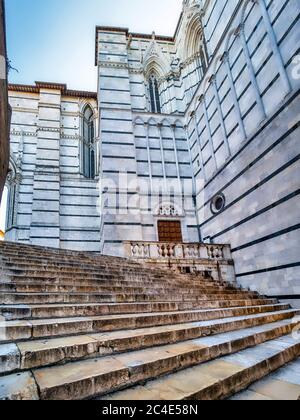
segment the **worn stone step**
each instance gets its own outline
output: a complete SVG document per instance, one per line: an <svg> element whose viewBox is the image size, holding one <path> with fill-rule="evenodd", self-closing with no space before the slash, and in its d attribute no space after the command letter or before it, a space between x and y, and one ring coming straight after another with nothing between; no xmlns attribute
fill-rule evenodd
<svg viewBox="0 0 300 420"><path fill-rule="evenodd" d="M21 401L25 400L32 401L39 400L39 395L37 387L36 382L33 376L30 372L23 372L25 373L20 373L3 377L0 377L0 400Z"/></svg>
<svg viewBox="0 0 300 420"><path fill-rule="evenodd" d="M4 321L0 322L1 339L0 342L8 342L16 340L24 340L72 335L83 333L91 333L113 331L125 329L136 329L144 327L148 327L181 324L184 323L205 321L265 313L291 309L288 304L271 305L233 308L182 311L135 314L98 316L94 317L62 318L52 319L32 320Z"/></svg>
<svg viewBox="0 0 300 420"><path fill-rule="evenodd" d="M222 336L205 338L159 347L113 356L65 364L65 365L32 370L40 392L40 398L44 400L73 400L93 397L149 380L164 375L197 365L227 354L233 353L243 349L255 346L259 343L273 338L271 345L279 341L278 337L291 332L291 326L287 326L270 329L264 327L259 327L243 332L227 333ZM222 375L230 378L226 387L226 394L230 395L232 388L237 389L240 381L244 384L249 380L245 367L241 365L227 364L223 362L224 370L218 371L218 386L222 380ZM295 358L299 352L299 343L292 342L278 349L276 344L271 356L266 350L261 357L262 361L270 360L272 356L276 358L271 367ZM202 365L202 370L211 371L209 363ZM185 381L180 386L191 387L191 382ZM221 387L214 388L210 396L219 395L216 391ZM203 383L208 374L199 376ZM220 361L213 360L216 365L221 368ZM232 383L233 378L238 379L236 384ZM165 386L164 390L170 390L169 386ZM261 371L255 373L256 378ZM252 365L247 358L248 365ZM209 387L206 382L205 388ZM272 368L268 366L268 371ZM211 381L207 382L211 385Z"/></svg>
<svg viewBox="0 0 300 420"><path fill-rule="evenodd" d="M11 271L18 272L22 272L22 271L31 273L37 271L42 271L55 272L60 271L73 272L77 271L90 272L95 272L99 273L100 271L130 274L145 274L149 276L156 276L163 278L171 275L172 278L183 281L186 279L197 278L204 278L200 275L185 275L167 271L148 268L141 265L130 267L132 268L126 268L123 266L115 266L112 264L108 264L104 266L90 264L80 264L79 267L75 267L71 264L50 263L46 260L41 264L35 264L27 260L22 264L18 264L14 261L5 264L4 268ZM207 281L211 281L209 278Z"/></svg>
<svg viewBox="0 0 300 420"><path fill-rule="evenodd" d="M299 357L300 353L300 341L299 336L296 340L291 336L283 336L274 334L272 341L263 342L266 340L256 338L253 343L246 346L242 349L243 336L238 340L237 353L227 355L201 364L145 383L127 390L117 392L98 398L107 401L121 400L125 401L152 400L219 400L226 399L232 395L246 388L253 383ZM35 374L37 381L42 387L42 398L48 398L59 399L60 395L70 396L67 389L73 392L75 375L72 380L72 386L64 388L62 382L67 382L67 376L57 379L57 387L52 385L56 383L53 377L54 369L50 374L50 378L42 375L46 372L42 370ZM106 388L96 375L94 377L95 392L104 393ZM218 336L206 339L201 339L197 342L201 345L219 342ZM134 373L138 378L138 368L130 366L130 382ZM87 393L92 390L88 386L89 382L85 378L85 389ZM120 381L119 384L114 383L116 388L128 386ZM56 374L62 373L57 370ZM95 362L95 373L97 368Z"/></svg>
<svg viewBox="0 0 300 420"><path fill-rule="evenodd" d="M183 284L187 282L192 284L195 283L226 285L226 282L218 282L211 279L205 279L201 276L189 276L184 278L174 275L173 272L166 272L162 275L158 275L154 273L145 272L140 270L124 272L107 268L108 269L94 270L90 269L84 270L73 270L75 271L61 270L35 269L28 269L26 270L18 268L12 269L8 269L4 267L1 274L6 275L10 275L17 278L26 277L32 277L40 275L42 277L53 276L69 277L75 275L90 278L102 278L105 276L111 276L115 278L119 277L128 279L129 278L138 279L142 280L144 277L144 281L153 280L158 282L161 281L169 281L174 283Z"/></svg>
<svg viewBox="0 0 300 420"><path fill-rule="evenodd" d="M139 302L164 301L168 300L173 301L199 301L215 299L224 300L235 299L233 300L252 299L258 295L244 292L230 294L226 293L218 294L214 293L206 294L195 291L192 293L180 293L173 292L173 295L161 293L159 291L155 291L151 293L116 293L61 293L0 293L0 305L29 304L37 304L74 303L110 303Z"/></svg>
<svg viewBox="0 0 300 420"><path fill-rule="evenodd" d="M110 304L65 304L51 305L47 304L41 305L0 305L0 313L6 320L41 319L67 317L92 316L106 314L127 314L131 313L179 311L191 309L202 309L225 308L261 305L270 305L278 303L276 299L228 300L224 300L212 299L214 300L201 301L171 302L170 300L166 301L147 303L142 302Z"/></svg>
<svg viewBox="0 0 300 420"><path fill-rule="evenodd" d="M129 259L122 257L115 257L103 255L96 253L92 253L88 252L80 251L67 250L59 248L50 248L32 245L28 245L20 243L19 242L17 248L15 242L9 242L5 241L0 244L0 248L1 252L5 255L9 254L22 256L23 255L44 256L49 257L73 259L97 260L116 261L125 262ZM136 262L132 261L133 265Z"/></svg>
<svg viewBox="0 0 300 420"><path fill-rule="evenodd" d="M2 258L2 265L3 269L13 272L22 272L43 271L47 270L50 271L73 272L80 271L78 272L87 273L92 272L99 273L103 272L106 273L110 272L120 274L145 274L152 277L163 278L168 276L169 271L165 270L149 270L145 267L141 266L129 267L131 266L122 266L111 264L101 264L96 265L87 263L78 265L65 263L63 264L57 262L52 264L46 261L42 263L35 263L27 261L23 263L18 263L17 261L4 263ZM175 278L183 280L185 275L175 273ZM203 278L203 276L198 274L196 277Z"/></svg>
<svg viewBox="0 0 300 420"><path fill-rule="evenodd" d="M170 270L163 270L157 271L153 270L149 270L143 267L137 267L133 269L122 270L113 266L108 265L103 268L99 266L95 267L88 265L81 265L75 268L71 267L58 265L61 269L57 271L57 267L52 267L47 264L36 266L30 264L27 266L20 266L15 264L11 266L3 265L3 269L9 272L23 273L30 273L47 271L48 266L48 271L59 272L70 272L72 273L76 271L85 274L93 273L97 274L110 273L116 274L131 275L146 275L150 278L162 279L167 278L183 282L188 280L199 279L205 280L206 282L210 282L213 280L209 278L205 278L201 275L182 275Z"/></svg>
<svg viewBox="0 0 300 420"><path fill-rule="evenodd" d="M237 401L257 400L260 401L293 401L300 400L300 358L293 362L251 385L248 389L230 398L230 400Z"/></svg>
<svg viewBox="0 0 300 420"><path fill-rule="evenodd" d="M0 248L2 257L6 261L12 261L17 260L24 261L25 259L36 262L41 262L45 261L54 262L75 264L89 264L93 265L102 264L112 264L122 266L133 267L137 267L142 265L135 261L129 259L123 258L113 257L109 257L101 255L91 255L81 256L80 253L77 255L66 255L54 253L36 252L33 253L25 251L5 250Z"/></svg>
<svg viewBox="0 0 300 420"><path fill-rule="evenodd" d="M109 264L113 263L115 266L130 267L134 268L140 266L138 263L128 259L120 260L114 258L108 259L102 256L97 258L89 257L84 258L80 257L76 257L70 258L70 256L48 255L43 253L39 254L31 254L25 253L19 254L12 252L3 252L2 255L2 260L5 262L13 262L17 261L20 262L41 263L48 262L51 264L66 264L70 265L79 266L82 264L89 264L93 266L104 264Z"/></svg>
<svg viewBox="0 0 300 420"><path fill-rule="evenodd" d="M9 280L0 280L0 287L5 284L5 287L12 288L15 286L34 286L38 285L49 286L69 286L74 287L78 286L107 287L154 287L159 290L168 287L182 289L189 287L190 288L199 288L209 290L213 289L222 290L235 290L229 287L224 287L217 285L207 285L200 283L196 285L192 285L188 284L184 285L180 284L180 285L164 282L151 281L133 280L135 281L128 280L124 280L119 277L102 277L98 279L96 278L76 277L76 276L64 278L59 276L55 277L47 277L47 278L35 276L36 277L13 277Z"/></svg>
<svg viewBox="0 0 300 420"><path fill-rule="evenodd" d="M232 331L236 331L247 328L264 325L268 328L273 328L280 326L284 326L290 322L281 322L288 319L293 324L291 318L295 315L295 311L280 311L263 315L245 316L220 320L191 323L170 326L145 328L132 331L128 330L116 332L74 336L45 340L28 341L0 346L0 374L52 365L102 356L115 354L163 345L171 344Z"/></svg>
<svg viewBox="0 0 300 420"><path fill-rule="evenodd" d="M136 275L140 277L143 275L147 275L151 278L151 273L144 272L143 270L133 270L117 269L113 267L98 267L100 268L85 267L81 266L80 268L66 267L50 267L47 263L43 266L23 265L18 264L10 265L6 264L3 268L9 273L13 274L17 274L21 273L29 275L36 273L41 273L45 272L49 273L71 275L69 274L86 275L109 274L120 275L122 274L127 276L132 275L132 276ZM163 278L164 276L160 277Z"/></svg>
<svg viewBox="0 0 300 420"><path fill-rule="evenodd" d="M236 294L241 292L239 291L231 290L215 287L211 287L209 288L200 286L192 288L187 285L186 287L178 286L171 287L170 285L162 285L158 286L156 285L124 286L117 286L113 284L105 285L100 284L91 286L82 284L72 285L44 283L40 282L41 283L30 284L8 283L0 283L0 293L6 292L29 293L48 293L69 292L84 293L103 292L144 293L151 292L170 293L174 292L183 293L194 293L194 291L205 293L208 289L210 293L223 294Z"/></svg>
<svg viewBox="0 0 300 420"><path fill-rule="evenodd" d="M228 284L223 286L216 283L195 282L178 283L170 281L158 281L154 279L148 279L147 281L140 279L125 279L120 276L96 276L92 277L74 276L58 276L54 277L53 275L41 276L39 274L34 276L10 276L10 278L0 278L0 288L6 288L7 290L11 290L15 287L34 286L42 285L43 286L50 286L95 287L142 287L146 288L153 287L159 290L165 288L178 289L182 290L189 289L216 291L228 291L234 293L239 293L244 290L238 288L234 288Z"/></svg>

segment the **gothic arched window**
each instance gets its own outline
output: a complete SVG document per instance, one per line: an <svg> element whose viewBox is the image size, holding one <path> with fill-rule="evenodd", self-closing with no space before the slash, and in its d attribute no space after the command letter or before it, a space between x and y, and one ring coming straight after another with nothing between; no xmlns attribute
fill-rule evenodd
<svg viewBox="0 0 300 420"><path fill-rule="evenodd" d="M83 131L82 135L83 139L82 144L82 172L85 177L91 179L95 179L95 147L94 118L93 112L90 106L87 106L84 111L83 118Z"/></svg>
<svg viewBox="0 0 300 420"><path fill-rule="evenodd" d="M153 113L161 113L161 107L159 91L158 82L156 77L153 73L149 78L148 84L149 86L150 106L152 114Z"/></svg>

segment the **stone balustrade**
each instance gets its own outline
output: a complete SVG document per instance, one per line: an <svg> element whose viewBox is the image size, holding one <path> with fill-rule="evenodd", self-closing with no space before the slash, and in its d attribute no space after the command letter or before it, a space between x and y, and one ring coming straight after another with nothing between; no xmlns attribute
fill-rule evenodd
<svg viewBox="0 0 300 420"><path fill-rule="evenodd" d="M209 260L215 261L222 260L232 260L230 245L207 244L197 243L179 243L147 242L142 242L124 242L125 252L126 257L141 260Z"/></svg>

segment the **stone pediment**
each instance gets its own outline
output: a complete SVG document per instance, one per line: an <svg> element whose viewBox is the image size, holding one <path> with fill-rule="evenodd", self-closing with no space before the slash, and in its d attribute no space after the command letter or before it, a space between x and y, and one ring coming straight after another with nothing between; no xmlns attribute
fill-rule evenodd
<svg viewBox="0 0 300 420"><path fill-rule="evenodd" d="M166 56L163 52L160 46L157 42L155 38L155 33L153 32L152 36L152 40L145 52L145 53L142 57L142 63L144 71L147 74L151 69L155 68L160 77L161 77L170 71L170 63Z"/></svg>

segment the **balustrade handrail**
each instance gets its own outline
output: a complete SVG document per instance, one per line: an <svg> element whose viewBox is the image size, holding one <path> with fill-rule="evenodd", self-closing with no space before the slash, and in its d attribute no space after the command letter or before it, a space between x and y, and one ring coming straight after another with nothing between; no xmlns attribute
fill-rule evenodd
<svg viewBox="0 0 300 420"><path fill-rule="evenodd" d="M219 244L197 243L173 242L138 241L124 241L125 252L127 257L138 259L184 259L195 260L199 259L222 260L232 260L231 252L231 248L229 244Z"/></svg>

